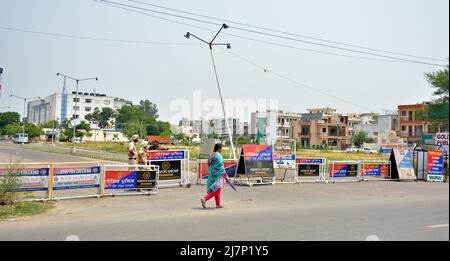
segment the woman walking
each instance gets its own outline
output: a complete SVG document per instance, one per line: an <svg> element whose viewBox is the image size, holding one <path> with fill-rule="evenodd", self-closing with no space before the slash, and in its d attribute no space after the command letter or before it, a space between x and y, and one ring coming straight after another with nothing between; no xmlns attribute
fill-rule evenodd
<svg viewBox="0 0 450 261"><path fill-rule="evenodd" d="M206 183L207 189L207 195L203 198L201 198L201 203L204 209L206 207L205 204L211 198L215 197L216 208L224 208L220 203L220 196L221 190L224 185L224 175L227 175L225 171L223 158L221 154L222 148L222 144L219 143L214 145L214 152L209 156L208 161L208 172L207 185Z"/></svg>

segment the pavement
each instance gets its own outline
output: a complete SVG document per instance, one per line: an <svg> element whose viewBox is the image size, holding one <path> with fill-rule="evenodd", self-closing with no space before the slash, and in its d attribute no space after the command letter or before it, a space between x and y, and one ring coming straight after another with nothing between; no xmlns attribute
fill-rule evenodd
<svg viewBox="0 0 450 261"><path fill-rule="evenodd" d="M400 182L374 181L369 182L330 184L281 184L250 187L238 186L238 193L226 187L223 192L223 209L215 209L213 200L207 203L209 208L203 209L200 204L200 199L205 193L204 186L194 185L190 188L178 188L160 189L156 195L148 196L107 197L97 199L80 199L59 201L55 203L55 208L46 213L31 217L17 218L0 222L0 240L64 240L68 238L72 240L181 240L185 241L208 240L259 240L306 240L311 241L334 240L399 240L403 241L428 240L449 241L449 183ZM0 147L0 160L10 153L28 159L36 160L51 156L53 160L74 160L70 157L25 150L20 152Z"/></svg>

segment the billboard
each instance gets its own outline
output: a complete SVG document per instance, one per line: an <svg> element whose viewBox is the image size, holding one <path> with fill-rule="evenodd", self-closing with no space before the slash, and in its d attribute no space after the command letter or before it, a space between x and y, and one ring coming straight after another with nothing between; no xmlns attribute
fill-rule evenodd
<svg viewBox="0 0 450 261"><path fill-rule="evenodd" d="M385 177L388 177L389 175L389 164L385 163L364 163L362 167L362 175L365 176Z"/></svg>
<svg viewBox="0 0 450 261"><path fill-rule="evenodd" d="M299 165L298 166L298 176L301 177L313 177L320 176L320 169L321 165L315 164L301 164Z"/></svg>
<svg viewBox="0 0 450 261"><path fill-rule="evenodd" d="M185 152L183 151L147 151L147 160L151 161L160 160L180 160L185 159Z"/></svg>
<svg viewBox="0 0 450 261"><path fill-rule="evenodd" d="M392 178L397 178L400 180L416 180L416 176L414 168L412 159L413 157L413 152L409 150L399 149L393 149L390 159L392 166Z"/></svg>
<svg viewBox="0 0 450 261"><path fill-rule="evenodd" d="M181 179L181 160L165 160L163 161L159 160L157 161L151 161L150 160L149 165L154 165L159 166L159 180L163 181L164 180L176 180Z"/></svg>
<svg viewBox="0 0 450 261"><path fill-rule="evenodd" d="M433 181L440 182L444 181L444 160L443 151L428 151L427 168L427 181Z"/></svg>
<svg viewBox="0 0 450 261"><path fill-rule="evenodd" d="M288 154L278 153L274 153L273 155L273 159L275 168L280 168L295 169L296 157L296 155L294 154Z"/></svg>
<svg viewBox="0 0 450 261"><path fill-rule="evenodd" d="M447 132L445 133L437 133L436 136L435 140L435 144L438 145L442 146L446 151L448 155L449 151L449 133Z"/></svg>

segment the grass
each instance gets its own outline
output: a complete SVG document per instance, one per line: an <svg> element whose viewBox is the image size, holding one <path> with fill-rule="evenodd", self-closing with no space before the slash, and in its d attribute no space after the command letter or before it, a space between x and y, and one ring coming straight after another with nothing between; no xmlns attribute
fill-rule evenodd
<svg viewBox="0 0 450 261"><path fill-rule="evenodd" d="M54 207L54 203L50 202L44 202L46 203L38 202L19 202L12 205L0 205L0 220L4 220L15 217L31 216L43 213L53 208Z"/></svg>
<svg viewBox="0 0 450 261"><path fill-rule="evenodd" d="M297 152L297 157L310 157L325 158L329 161L342 161L363 160L383 160L380 154L368 154L357 152L359 153L349 153L337 151L327 150L301 150Z"/></svg>

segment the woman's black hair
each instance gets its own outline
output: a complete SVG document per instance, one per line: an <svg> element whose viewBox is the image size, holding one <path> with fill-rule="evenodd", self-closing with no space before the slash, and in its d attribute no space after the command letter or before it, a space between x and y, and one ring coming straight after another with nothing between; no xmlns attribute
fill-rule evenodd
<svg viewBox="0 0 450 261"><path fill-rule="evenodd" d="M215 152L219 151L222 147L222 144L220 143L216 143L218 144L215 144L214 148L214 152Z"/></svg>

